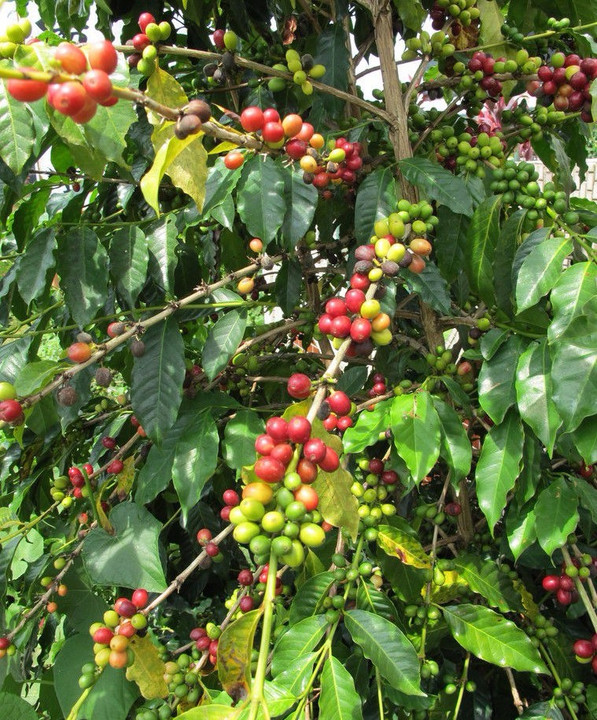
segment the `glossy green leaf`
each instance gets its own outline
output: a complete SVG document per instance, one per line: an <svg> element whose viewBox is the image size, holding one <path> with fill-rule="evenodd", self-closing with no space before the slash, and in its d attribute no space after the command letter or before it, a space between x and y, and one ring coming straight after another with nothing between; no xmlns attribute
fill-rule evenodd
<svg viewBox="0 0 597 720"><path fill-rule="evenodd" d="M301 171L291 166L282 170L284 181L284 197L286 205L286 210L281 230L285 248L289 251L293 250L311 226L317 205L318 193L316 188L311 184L306 184L303 180Z"/></svg>
<svg viewBox="0 0 597 720"><path fill-rule="evenodd" d="M343 22L337 22L326 26L325 30L318 35L314 56L316 63L325 65L326 73L320 81L324 84L329 85L345 92L348 88L349 66L350 58L346 34ZM326 114L333 115L341 111L344 106L344 101L322 92L317 94L317 100L321 105Z"/></svg>
<svg viewBox="0 0 597 720"><path fill-rule="evenodd" d="M57 246L55 228L42 228L36 232L26 248L18 263L17 272L17 283L20 295L27 304L40 295L47 286L47 279L48 271L55 266L54 253Z"/></svg>
<svg viewBox="0 0 597 720"><path fill-rule="evenodd" d="M483 363L479 372L478 381L479 403L483 409L495 423L501 423L510 407L516 403L516 392L515 383L517 363L525 345L525 341L517 335L512 335L497 351L490 360Z"/></svg>
<svg viewBox="0 0 597 720"><path fill-rule="evenodd" d="M190 511L199 501L204 484L213 474L217 466L218 458L219 439L218 430L210 410L206 409L191 417L178 440L174 454L172 470L172 477L182 510L183 518L185 522Z"/></svg>
<svg viewBox="0 0 597 720"><path fill-rule="evenodd" d="M596 315L576 317L568 327L565 334L552 348L552 360L551 377L553 385L553 400L568 432L575 430L585 418L594 414L595 410L594 398L597 391L597 327L595 323Z"/></svg>
<svg viewBox="0 0 597 720"><path fill-rule="evenodd" d="M570 481L571 485L578 497L581 506L588 510L594 523L597 523L597 490L583 478L571 478Z"/></svg>
<svg viewBox="0 0 597 720"><path fill-rule="evenodd" d="M67 305L75 322L82 327L90 321L106 300L108 281L108 259L106 251L95 233L87 227L72 229L59 239L57 260L60 270L61 287L64 292Z"/></svg>
<svg viewBox="0 0 597 720"><path fill-rule="evenodd" d="M497 240L493 266L495 286L495 294L498 307L508 314L512 316L512 308L513 294L512 265L523 231L527 210L521 209L513 213L502 226Z"/></svg>
<svg viewBox="0 0 597 720"><path fill-rule="evenodd" d="M150 592L161 592L166 588L166 584L160 559L159 546L159 536L162 526L160 522L142 507L130 502L125 502L115 507L108 517L114 529L113 535L98 527L91 530L85 539L82 555L86 570L93 582L103 586L116 585L129 588L143 587Z"/></svg>
<svg viewBox="0 0 597 720"><path fill-rule="evenodd" d="M300 297L303 286L303 272L300 264L296 259L291 259L283 262L281 267L276 277L275 284L276 298L285 316L291 315L296 307L300 304Z"/></svg>
<svg viewBox="0 0 597 720"><path fill-rule="evenodd" d="M535 542L537 538L536 525L536 515L534 509L527 506L520 508L514 503L510 503L505 516L505 528L509 547L516 562L523 552Z"/></svg>
<svg viewBox="0 0 597 720"><path fill-rule="evenodd" d="M411 30L417 31L420 28L423 21L426 16L426 12L419 1L420 0L412 0L408 3L404 3L394 0L394 4L405 26Z"/></svg>
<svg viewBox="0 0 597 720"><path fill-rule="evenodd" d="M256 412L244 409L239 411L227 422L224 433L224 458L229 467L239 470L242 466L254 464L256 459L255 440L257 436L265 432L265 424Z"/></svg>
<svg viewBox="0 0 597 720"><path fill-rule="evenodd" d="M289 619L291 627L295 625L300 621L317 613L321 608L321 604L328 593L331 586L334 581L334 577L332 572L324 572L310 578L300 587L295 596L290 607Z"/></svg>
<svg viewBox="0 0 597 720"><path fill-rule="evenodd" d="M373 586L366 582L360 582L357 590L356 605L358 609L365 610L378 615L393 623L397 623L398 619L396 608L393 602L385 593L378 590Z"/></svg>
<svg viewBox="0 0 597 720"><path fill-rule="evenodd" d="M172 477L172 468L175 455L176 445L183 431L186 419L185 421L177 422L167 430L161 445L152 445L147 460L139 472L136 484L135 501L139 504L146 504L152 500L169 485Z"/></svg>
<svg viewBox="0 0 597 720"><path fill-rule="evenodd" d="M561 424L561 420L552 397L553 393L551 374L551 360L546 340L532 343L520 357L516 370L516 392L519 411L522 418L529 426L546 447L548 454L552 455L557 431Z"/></svg>
<svg viewBox="0 0 597 720"><path fill-rule="evenodd" d="M597 463L597 415L585 418L572 434L573 441L579 453L587 465Z"/></svg>
<svg viewBox="0 0 597 720"><path fill-rule="evenodd" d="M498 565L493 562L486 562L477 555L465 553L454 559L454 568L469 586L472 591L481 595L491 607L496 607L502 612L522 611L519 598L513 588L512 582L504 573L500 571Z"/></svg>
<svg viewBox="0 0 597 720"><path fill-rule="evenodd" d="M275 677L275 681L276 685L287 689L289 693L297 696L304 692L311 676L318 653L312 652L303 655L290 661L286 669Z"/></svg>
<svg viewBox="0 0 597 720"><path fill-rule="evenodd" d="M361 699L355 688L353 679L348 671L338 659L330 655L324 664L321 676L321 694L319 700L319 719L324 720L358 720L362 719Z"/></svg>
<svg viewBox="0 0 597 720"><path fill-rule="evenodd" d="M399 164L400 171L407 180L417 186L430 198L450 208L453 212L469 216L473 215L472 204L472 198L464 180L438 164L422 157L414 157L401 160Z"/></svg>
<svg viewBox="0 0 597 720"><path fill-rule="evenodd" d="M231 199L231 195L236 186L241 175L241 169L234 170L230 170L225 167L223 162L223 158L218 158L213 166L209 168L206 183L205 197L203 209L204 214L211 212L216 208L222 205L227 199Z"/></svg>
<svg viewBox="0 0 597 720"><path fill-rule="evenodd" d="M225 628L218 641L218 661L217 665L218 677L223 689L237 702L244 700L249 695L251 682L251 658L255 634L262 615L262 608L245 613Z"/></svg>
<svg viewBox="0 0 597 720"><path fill-rule="evenodd" d="M550 557L556 549L564 545L569 534L574 532L579 521L578 508L578 495L562 476L554 480L538 495L534 510L536 518L536 527L537 539L540 545Z"/></svg>
<svg viewBox="0 0 597 720"><path fill-rule="evenodd" d="M324 615L320 614L304 618L298 622L292 623L287 631L275 645L272 660L272 674L274 678L287 669L289 664L303 655L310 653L315 649L323 637L328 626Z"/></svg>
<svg viewBox="0 0 597 720"><path fill-rule="evenodd" d="M426 391L419 391L409 394L395 397L392 402L390 418L394 444L399 456L405 461L415 482L420 482L434 465L439 455L440 439L441 435L439 418L429 395Z"/></svg>
<svg viewBox="0 0 597 720"><path fill-rule="evenodd" d="M520 471L522 457L524 434L520 418L514 410L510 410L502 422L490 429L483 442L475 473L476 489L479 506L487 519L489 528L492 532L504 509L508 493L514 486Z"/></svg>
<svg viewBox="0 0 597 720"><path fill-rule="evenodd" d="M355 207L355 236L359 243L368 243L374 232L374 223L378 220L386 217L395 210L395 182L391 168L379 168L367 175L359 186L357 193Z"/></svg>
<svg viewBox="0 0 597 720"><path fill-rule="evenodd" d="M133 308L146 279L149 257L148 244L144 233L137 227L131 225L118 229L111 238L109 251L110 261L110 270L115 282L119 295L128 307Z"/></svg>
<svg viewBox="0 0 597 720"><path fill-rule="evenodd" d="M388 525L379 525L378 529L377 544L387 555L398 558L402 563L417 568L427 568L431 567L431 562L418 539L411 534L399 528Z"/></svg>
<svg viewBox="0 0 597 720"><path fill-rule="evenodd" d="M516 285L521 266L526 258L530 253L550 236L551 232L551 227L545 227L532 231L517 248L514 257L510 270L512 287L514 288Z"/></svg>
<svg viewBox="0 0 597 720"><path fill-rule="evenodd" d="M342 390L349 396L355 394L364 388L368 375L368 370L366 366L353 366L346 369L338 379L335 389ZM346 436L343 434L343 445L346 450L345 440ZM358 417L360 420L362 413Z"/></svg>
<svg viewBox="0 0 597 720"><path fill-rule="evenodd" d="M18 175L24 167L32 152L35 141L35 132L30 112L26 104L12 98L7 91L6 82L1 79L0 84L0 145L2 149L2 159L13 172Z"/></svg>
<svg viewBox="0 0 597 720"><path fill-rule="evenodd" d="M31 394L37 390L50 380L57 370L57 366L55 362L50 360L40 360L36 362L29 363L22 368L14 382L18 396L25 396Z"/></svg>
<svg viewBox="0 0 597 720"><path fill-rule="evenodd" d="M561 712L557 707L553 706L548 702L540 702L542 703L537 703L526 709L523 714L519 716L519 720L565 720Z"/></svg>
<svg viewBox="0 0 597 720"><path fill-rule="evenodd" d="M501 209L501 196L493 196L482 202L473 214L468 234L467 253L465 260L465 267L472 290L483 300L490 305L494 304L495 299L493 265L496 248L500 232L499 223L499 217Z"/></svg>
<svg viewBox="0 0 597 720"><path fill-rule="evenodd" d="M276 235L284 220L286 212L286 204L284 196L284 176L281 170L269 155L257 155L244 162L241 178L237 186L237 210L248 231L252 235L261 239L267 245Z"/></svg>
<svg viewBox="0 0 597 720"><path fill-rule="evenodd" d="M325 520L333 526L345 529L353 539L356 539L359 524L358 501L350 491L354 480L350 473L340 466L336 471L329 473L319 469L317 477L312 486L316 491L319 497L318 509Z"/></svg>
<svg viewBox="0 0 597 720"><path fill-rule="evenodd" d="M163 288L166 293L172 293L174 285L174 274L178 259L175 251L177 244L177 231L173 217L170 215L152 223L146 228L146 240L150 252L149 269L153 278Z"/></svg>
<svg viewBox="0 0 597 720"><path fill-rule="evenodd" d="M164 321L149 328L144 334L145 352L142 356L135 359L132 375L131 392L131 400L134 411L148 436L158 444L162 442L168 429L174 424L182 398L182 385L185 373L184 354L184 347L178 324L173 318L169 317Z"/></svg>
<svg viewBox="0 0 597 720"><path fill-rule="evenodd" d="M88 147L93 148L101 157L104 161L112 161L124 167L128 166L123 159L123 154L126 149L126 135L131 125L137 120L137 115L131 102L120 102L110 108L98 106L95 116L87 123L82 126Z"/></svg>
<svg viewBox="0 0 597 720"><path fill-rule="evenodd" d="M246 312L242 310L231 310L216 321L209 331L203 351L202 366L208 378L212 380L220 371L224 369L236 351L244 335L247 322Z"/></svg>
<svg viewBox="0 0 597 720"><path fill-rule="evenodd" d="M462 424L462 420L452 407L433 395L432 400L439 419L441 438L440 454L447 464L452 474L452 480L456 483L461 479L467 476L471 468L472 452L470 440Z"/></svg>
<svg viewBox="0 0 597 720"><path fill-rule="evenodd" d="M544 241L532 250L523 262L518 275L516 290L516 301L518 313L534 305L552 289L562 272L562 263L572 250L572 242L569 238L551 237Z"/></svg>
<svg viewBox="0 0 597 720"><path fill-rule="evenodd" d="M409 695L425 695L420 687L419 663L415 649L405 635L392 623L385 619L367 611L359 610L350 610L344 614L344 623L354 642L360 646L365 656L370 660L385 680L393 687Z"/></svg>
<svg viewBox="0 0 597 720"><path fill-rule="evenodd" d="M405 285L410 292L418 294L421 299L440 314L447 315L451 314L451 302L447 283L435 264L428 262L422 272L418 273L409 273L405 280Z"/></svg>
<svg viewBox="0 0 597 720"><path fill-rule="evenodd" d="M452 282L457 278L463 267L466 242L470 220L466 215L458 214L445 205L440 205L437 210L439 222L436 228L436 240L434 244L435 257L441 274L448 282Z"/></svg>
<svg viewBox="0 0 597 720"><path fill-rule="evenodd" d="M591 262L575 263L562 273L551 293L550 297L553 313L553 320L548 329L548 336L550 345L565 333L572 322L579 316L586 313L589 308L593 317L597 309L597 266Z"/></svg>
<svg viewBox="0 0 597 720"><path fill-rule="evenodd" d="M376 443L378 440L379 433L387 428L389 420L389 414L392 400L378 402L371 412L360 412L354 425L348 428L343 435L343 446L346 453L355 454L360 452L365 448Z"/></svg>

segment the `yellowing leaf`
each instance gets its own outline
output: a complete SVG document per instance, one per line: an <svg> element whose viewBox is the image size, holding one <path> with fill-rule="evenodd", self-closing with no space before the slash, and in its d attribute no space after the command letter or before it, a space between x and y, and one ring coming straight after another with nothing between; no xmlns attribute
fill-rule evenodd
<svg viewBox="0 0 597 720"><path fill-rule="evenodd" d="M444 571L445 583L440 586L432 584L430 598L431 602L440 604L452 601L462 596L463 588L467 587L466 581L460 577L458 571ZM426 597L426 584L421 590L421 596Z"/></svg>
<svg viewBox="0 0 597 720"><path fill-rule="evenodd" d="M187 104L188 99L181 85L168 73L158 67L150 77L147 84L146 95L150 98L160 103L172 108L182 107ZM162 117L148 109L148 119L152 125L160 125L162 122Z"/></svg>
<svg viewBox="0 0 597 720"><path fill-rule="evenodd" d="M142 637L135 635L131 640L129 645L135 657L133 664L126 671L126 676L128 680L136 682L143 697L148 699L165 697L168 693L168 689L164 679L165 665L159 656L158 648L154 645L148 636Z"/></svg>
<svg viewBox="0 0 597 720"><path fill-rule="evenodd" d="M224 690L237 702L244 700L249 695L251 678L251 658L255 633L263 611L259 609L247 613L226 627L218 642L218 676Z"/></svg>
<svg viewBox="0 0 597 720"><path fill-rule="evenodd" d="M429 557L427 556L418 540L401 529L387 525L379 525L378 532L377 542L380 548L390 556L396 557L405 564L418 568L431 568L431 563Z"/></svg>
<svg viewBox="0 0 597 720"><path fill-rule="evenodd" d="M128 495L132 487L135 475L135 457L132 455L123 460L123 468L117 477L117 493L120 495Z"/></svg>
<svg viewBox="0 0 597 720"><path fill-rule="evenodd" d="M540 610L538 606L535 602L531 593L526 588L524 584L521 580L518 579L513 582L514 589L520 594L522 603L528 617L533 621L540 614Z"/></svg>
<svg viewBox="0 0 597 720"><path fill-rule="evenodd" d="M224 141L215 146L214 148L209 151L209 154L220 154L229 151L238 147L238 144L234 143L230 141Z"/></svg>

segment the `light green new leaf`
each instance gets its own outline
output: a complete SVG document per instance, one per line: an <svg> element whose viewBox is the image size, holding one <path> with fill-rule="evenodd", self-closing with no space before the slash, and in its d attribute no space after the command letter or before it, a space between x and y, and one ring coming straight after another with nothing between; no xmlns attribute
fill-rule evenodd
<svg viewBox="0 0 597 720"><path fill-rule="evenodd" d="M344 618L345 626L355 643L360 646L364 654L372 663L390 685L408 695L421 696L425 695L420 686L419 662L416 651L411 643L398 627L384 618L369 612L355 609L345 613Z"/></svg>
<svg viewBox="0 0 597 720"><path fill-rule="evenodd" d="M513 502L508 507L505 517L506 536L515 561L521 556L523 552L535 542L537 538L536 525L536 515L534 509L530 508L526 505L520 508Z"/></svg>
<svg viewBox="0 0 597 720"><path fill-rule="evenodd" d="M545 240L532 250L523 262L519 272L516 287L516 301L518 313L533 306L545 295L550 291L562 273L562 263L572 250L572 242L569 238L553 237Z"/></svg>
<svg viewBox="0 0 597 720"><path fill-rule="evenodd" d="M338 659L330 655L324 664L321 676L321 694L319 700L319 716L321 720L358 720L362 719L361 699L355 688L353 679L348 671Z"/></svg>
<svg viewBox="0 0 597 720"><path fill-rule="evenodd" d="M396 397L392 402L390 417L394 444L399 455L406 463L415 482L420 482L434 465L439 456L440 440L440 422L436 411L429 394L425 391L418 391L413 393Z"/></svg>
<svg viewBox="0 0 597 720"><path fill-rule="evenodd" d="M482 660L503 668L508 667L518 671L549 674L537 650L526 633L504 617L486 607L466 604L455 606L446 606L442 607L444 617L454 638L463 648Z"/></svg>
<svg viewBox="0 0 597 720"><path fill-rule="evenodd" d="M146 91L147 96L166 106L171 107L179 108L185 105L188 101L187 97L182 87L174 77L158 66L148 79ZM148 118L152 125L160 125L163 121L163 116L148 110Z"/></svg>
<svg viewBox="0 0 597 720"><path fill-rule="evenodd" d="M537 539L540 545L550 557L555 550L563 546L566 542L568 535L574 532L579 521L578 506L578 495L563 477L558 477L549 484L538 496L534 510L536 518L536 527Z"/></svg>
<svg viewBox="0 0 597 720"><path fill-rule="evenodd" d="M237 349L244 335L247 322L247 316L244 310L231 310L218 320L210 329L203 350L202 366L208 378L212 380L220 371L224 369Z"/></svg>
<svg viewBox="0 0 597 720"><path fill-rule="evenodd" d="M481 509L487 519L489 528L492 532L504 509L508 493L514 486L521 468L524 436L522 425L520 418L514 410L510 410L502 422L491 428L484 440L475 472L477 498Z"/></svg>
<svg viewBox="0 0 597 720"><path fill-rule="evenodd" d="M552 455L557 431L561 424L561 420L554 402L552 398L553 394L551 375L551 360L547 343L545 337L538 342L532 343L524 353L520 356L516 370L516 380L515 384L518 406L521 417L531 428L546 447L548 454Z"/></svg>

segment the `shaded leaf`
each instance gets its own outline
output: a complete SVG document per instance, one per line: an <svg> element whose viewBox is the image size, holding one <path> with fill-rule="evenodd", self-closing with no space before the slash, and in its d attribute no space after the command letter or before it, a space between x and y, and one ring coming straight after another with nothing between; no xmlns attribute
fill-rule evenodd
<svg viewBox="0 0 597 720"><path fill-rule="evenodd" d="M511 580L499 569L498 565L492 562L486 562L481 558L472 554L463 554L454 559L454 567L467 583L472 591L483 596L490 606L496 607L502 612L522 611L519 599L514 591Z"/></svg>
<svg viewBox="0 0 597 720"><path fill-rule="evenodd" d="M447 205L453 212L469 216L473 215L472 206L472 198L466 184L462 178L458 177L437 163L421 157L415 157L401 160L399 164L400 171L407 180L417 186L430 198L437 201L441 205Z"/></svg>
<svg viewBox="0 0 597 720"><path fill-rule="evenodd" d="M501 196L493 196L482 202L473 214L468 234L467 252L465 267L472 290L489 305L493 305L495 300L493 266L495 251L499 236L499 216L501 209Z"/></svg>
<svg viewBox="0 0 597 720"><path fill-rule="evenodd" d="M148 244L144 233L132 224L117 230L112 236L109 251L111 273L115 281L119 295L130 308L134 307L137 298L145 282L148 265Z"/></svg>
<svg viewBox="0 0 597 720"><path fill-rule="evenodd" d="M39 296L46 287L46 278L49 270L54 267L54 254L56 247L56 236L54 228L42 228L36 232L26 248L18 263L17 274L17 283L20 295L27 304Z"/></svg>
<svg viewBox="0 0 597 720"><path fill-rule="evenodd" d="M440 273L436 265L429 261L421 273L409 273L405 280L405 285L410 292L418 294L422 300L438 312L448 316L451 312L451 303L447 283Z"/></svg>
<svg viewBox="0 0 597 720"><path fill-rule="evenodd" d="M452 407L433 395L432 400L439 419L441 438L440 454L447 464L452 474L452 479L455 483L467 476L471 468L472 456L471 443L458 415Z"/></svg>
<svg viewBox="0 0 597 720"><path fill-rule="evenodd" d="M244 335L247 322L247 316L245 310L230 310L210 328L203 350L202 367L207 376L211 381L220 371L224 369L236 351Z"/></svg>
<svg viewBox="0 0 597 720"><path fill-rule="evenodd" d="M310 578L300 587L295 596L290 607L289 620L291 627L294 626L303 619L313 615L321 609L321 604L328 593L331 586L334 581L334 576L332 572L324 572Z"/></svg>
<svg viewBox="0 0 597 720"><path fill-rule="evenodd" d="M281 268L277 274L275 282L276 298L285 316L291 315L295 308L299 305L301 292L303 285L303 274L300 263L295 259L290 259L283 262Z"/></svg>
<svg viewBox="0 0 597 720"><path fill-rule="evenodd" d="M495 285L495 294L498 307L508 314L512 315L513 288L512 269L513 262L523 231L527 210L521 209L513 213L502 226L497 240L493 266Z"/></svg>
<svg viewBox="0 0 597 720"><path fill-rule="evenodd" d="M265 432L265 424L256 412L244 409L239 411L227 422L224 433L224 459L230 468L239 469L245 465L253 465L256 459L255 440L259 434Z"/></svg>
<svg viewBox="0 0 597 720"><path fill-rule="evenodd" d="M536 517L534 509L524 506L521 508L517 507L516 503L510 503L505 518L506 537L515 561L517 561L524 551L534 543L537 538L536 529Z"/></svg>
<svg viewBox="0 0 597 720"><path fill-rule="evenodd" d="M311 226L317 205L318 195L317 189L311 184L306 184L303 180L301 171L292 166L283 169L284 187L284 197L286 209L281 230L285 248L292 251Z"/></svg>
<svg viewBox="0 0 597 720"><path fill-rule="evenodd" d="M284 176L281 170L269 155L255 155L244 163L240 180L237 186L237 210L249 233L254 236L260 238L266 246L276 235L284 220L286 212L286 204L284 196Z"/></svg>
<svg viewBox="0 0 597 720"><path fill-rule="evenodd" d="M436 240L434 248L437 264L442 275L449 282L453 282L458 276L464 264L464 255L470 220L466 215L458 214L445 205L440 205L437 210L437 214L439 221L436 231Z"/></svg>

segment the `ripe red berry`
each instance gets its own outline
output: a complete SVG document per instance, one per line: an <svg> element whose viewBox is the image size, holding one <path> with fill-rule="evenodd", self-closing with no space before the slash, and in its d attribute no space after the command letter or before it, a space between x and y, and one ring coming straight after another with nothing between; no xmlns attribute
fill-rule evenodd
<svg viewBox="0 0 597 720"><path fill-rule="evenodd" d="M74 81L70 81L60 84L52 96L51 104L58 112L71 117L81 111L85 104L86 97L86 92L81 83Z"/></svg>
<svg viewBox="0 0 597 720"><path fill-rule="evenodd" d="M210 658L211 656L215 657L217 655L218 645L218 640L212 640L210 643L209 648Z"/></svg>
<svg viewBox="0 0 597 720"><path fill-rule="evenodd" d="M9 79L6 84L9 94L15 99L22 102L32 102L40 99L44 97L48 89L48 83L33 80ZM19 68L22 70L35 70L32 68Z"/></svg>
<svg viewBox="0 0 597 720"><path fill-rule="evenodd" d="M211 640L206 634L201 636L195 641L196 647L199 651L206 651L211 643Z"/></svg>
<svg viewBox="0 0 597 720"><path fill-rule="evenodd" d="M0 420L9 423L14 423L20 420L23 416L23 412L21 404L15 400L11 399L0 402Z"/></svg>
<svg viewBox="0 0 597 720"><path fill-rule="evenodd" d="M112 43L107 40L91 43L87 48L87 54L90 67L94 69L98 69L110 74L115 71L118 63L118 55Z"/></svg>
<svg viewBox="0 0 597 720"><path fill-rule="evenodd" d="M205 551L209 557L216 557L219 553L220 551L218 545L212 542L208 542L206 546L205 547Z"/></svg>
<svg viewBox="0 0 597 720"><path fill-rule="evenodd" d="M311 438L304 444L303 451L303 456L311 462L319 464L324 459L326 452L326 444L319 438Z"/></svg>
<svg viewBox="0 0 597 720"><path fill-rule="evenodd" d="M123 470L124 466L123 462L119 459L115 459L107 466L106 471L109 474L114 474L114 475L118 474Z"/></svg>
<svg viewBox="0 0 597 720"><path fill-rule="evenodd" d="M122 617L129 618L133 616L137 611L137 607L127 598L122 597L118 598L114 604L114 610Z"/></svg>
<svg viewBox="0 0 597 720"><path fill-rule="evenodd" d="M241 125L246 132L255 132L261 130L264 124L264 117L263 112L259 107L251 106L243 110L240 116Z"/></svg>
<svg viewBox="0 0 597 720"><path fill-rule="evenodd" d="M213 33L212 38L213 42L216 47L221 50L225 50L224 38L225 30L223 29L218 29Z"/></svg>
<svg viewBox="0 0 597 720"><path fill-rule="evenodd" d="M381 479L384 484L388 485L392 485L398 482L399 478L398 474L393 470L386 470L381 473Z"/></svg>
<svg viewBox="0 0 597 720"><path fill-rule="evenodd" d="M131 601L137 609L141 609L145 607L147 603L148 597L147 591L143 588L137 588L133 593L131 597Z"/></svg>
<svg viewBox="0 0 597 720"><path fill-rule="evenodd" d="M350 334L351 338L356 342L362 342L370 336L372 331L371 322L365 318L357 318L351 323Z"/></svg>
<svg viewBox="0 0 597 720"><path fill-rule="evenodd" d="M261 456L269 455L275 446L275 442L272 437L268 434L262 434L257 437L255 441L255 449Z"/></svg>
<svg viewBox="0 0 597 720"><path fill-rule="evenodd" d="M282 125L279 121L277 122L265 122L262 129L262 137L265 142L270 143L277 143L284 138L284 130Z"/></svg>
<svg viewBox="0 0 597 720"><path fill-rule="evenodd" d="M327 399L328 404L333 412L340 416L348 415L351 408L351 402L349 397L342 391L334 391Z"/></svg>
<svg viewBox="0 0 597 720"><path fill-rule="evenodd" d="M87 63L87 59L84 54L79 48L72 44L67 42L63 42L59 44L54 53L55 59L59 61L65 72L76 75L79 75L86 71Z"/></svg>
<svg viewBox="0 0 597 720"><path fill-rule="evenodd" d="M346 315L347 309L346 303L344 299L337 297L333 297L326 302L325 306L325 310L327 314L333 317L341 316Z"/></svg>
<svg viewBox="0 0 597 720"><path fill-rule="evenodd" d="M294 454L294 450L291 444L285 443L278 443L273 449L270 454L270 457L280 461L284 466L288 466Z"/></svg>
<svg viewBox="0 0 597 720"><path fill-rule="evenodd" d="M212 539L212 535L211 531L207 528L201 528L197 533L196 537L199 544L204 545Z"/></svg>
<svg viewBox="0 0 597 720"><path fill-rule="evenodd" d="M370 473L377 475L381 475L384 470L384 462L380 459L374 458L369 461L368 469Z"/></svg>
<svg viewBox="0 0 597 720"><path fill-rule="evenodd" d="M314 482L318 473L317 466L311 461L305 458L301 458L297 465L297 472L302 482L306 485L308 485Z"/></svg>
<svg viewBox="0 0 597 720"><path fill-rule="evenodd" d="M152 14L148 12L144 12L139 15L138 22L139 26L142 32L146 32L145 31L147 27L151 22L155 24L156 20Z"/></svg>
<svg viewBox="0 0 597 720"><path fill-rule="evenodd" d="M326 472L333 472L338 469L339 465L339 459L338 455L334 449L326 445L326 451L323 459L319 463L320 468Z"/></svg>
<svg viewBox="0 0 597 720"><path fill-rule="evenodd" d="M344 338L349 337L352 323L349 317L345 315L341 315L336 317L332 318L331 325L331 333L334 337L339 338Z"/></svg>
<svg viewBox="0 0 597 720"><path fill-rule="evenodd" d="M135 628L130 621L122 622L119 626L117 630L117 634L125 637L130 638L134 636L136 632Z"/></svg>
<svg viewBox="0 0 597 720"><path fill-rule="evenodd" d="M351 277L350 284L351 288L358 289L365 291L368 289L371 283L366 274L360 273L354 273Z"/></svg>
<svg viewBox="0 0 597 720"><path fill-rule="evenodd" d="M113 631L107 627L99 627L94 633L92 638L94 643L98 643L108 645L110 641L114 635Z"/></svg>
<svg viewBox="0 0 597 720"><path fill-rule="evenodd" d="M331 334L333 325L332 326L334 318L330 314L325 313L320 316L318 323L318 327L320 331L324 334Z"/></svg>
<svg viewBox="0 0 597 720"><path fill-rule="evenodd" d="M311 381L309 377L302 373L294 373L289 378L287 384L287 391L290 396L296 399L304 399L308 397L311 391Z"/></svg>
<svg viewBox="0 0 597 720"><path fill-rule="evenodd" d="M267 456L258 459L254 467L255 475L265 482L272 483L280 482L285 473L285 466L280 461Z"/></svg>
<svg viewBox="0 0 597 720"><path fill-rule="evenodd" d="M108 436L104 436L101 441L103 446L107 449L114 449L116 446L116 439L112 437Z"/></svg>
<svg viewBox="0 0 597 720"><path fill-rule="evenodd" d="M243 164L244 160L244 154L237 150L233 150L228 152L224 158L224 164L226 168L230 170L234 170L238 168Z"/></svg>
<svg viewBox="0 0 597 720"><path fill-rule="evenodd" d="M254 607L254 601L251 596L245 595L240 599L239 604L239 609L244 613L251 611Z"/></svg>
<svg viewBox="0 0 597 720"><path fill-rule="evenodd" d="M591 641L584 639L579 639L574 642L573 647L574 653L580 658L587 659L593 657L594 653L594 649Z"/></svg>
<svg viewBox="0 0 597 720"><path fill-rule="evenodd" d="M561 589L556 590L556 598L558 602L562 605L567 605L571 604L572 600L572 593L569 591Z"/></svg>
<svg viewBox="0 0 597 720"><path fill-rule="evenodd" d="M343 432L354 424L353 419L349 416L343 416L338 418L337 423L337 429L341 432Z"/></svg>
<svg viewBox="0 0 597 720"><path fill-rule="evenodd" d="M357 289L349 289L344 298L347 310L352 313L358 313L361 306L366 299L365 293L361 290Z"/></svg>
<svg viewBox="0 0 597 720"><path fill-rule="evenodd" d="M201 627L197 627L199 628L195 628L191 631L189 636L191 640L195 641L202 637L206 637L207 635L205 628Z"/></svg>
<svg viewBox="0 0 597 720"><path fill-rule="evenodd" d="M107 73L98 69L88 71L84 76L82 80L83 86L89 96L99 102L107 101L111 96L112 92L112 84ZM116 324L122 325L120 322Z"/></svg>
<svg viewBox="0 0 597 720"><path fill-rule="evenodd" d="M231 506L236 506L239 504L240 500L238 493L232 489L226 489L223 494L223 500L226 505Z"/></svg>
<svg viewBox="0 0 597 720"><path fill-rule="evenodd" d="M151 41L145 33L137 33L132 39L132 45L138 52L142 53L145 48L151 45Z"/></svg>
<svg viewBox="0 0 597 720"><path fill-rule="evenodd" d="M560 582L559 586L561 590L572 592L574 589L574 582L572 578L567 575L563 574L560 577Z"/></svg>
<svg viewBox="0 0 597 720"><path fill-rule="evenodd" d="M275 122L280 122L280 116L278 111L274 108L269 107L263 111L264 123L272 122L277 123Z"/></svg>
<svg viewBox="0 0 597 720"><path fill-rule="evenodd" d="M220 509L220 514L219 512L221 519L225 522L229 522L231 506L226 505Z"/></svg>
<svg viewBox="0 0 597 720"><path fill-rule="evenodd" d="M293 138L287 142L285 146L285 150L288 156L294 160L298 160L305 155L307 148L307 144L303 141L297 138Z"/></svg>
<svg viewBox="0 0 597 720"><path fill-rule="evenodd" d="M456 502L452 502L446 504L444 508L445 513L450 516L457 516L461 514L461 505ZM384 473L381 478L383 478Z"/></svg>
<svg viewBox="0 0 597 720"><path fill-rule="evenodd" d="M249 586L253 584L253 576L252 572L248 569L244 569L239 572L237 580L239 584L243 586Z"/></svg>
<svg viewBox="0 0 597 720"><path fill-rule="evenodd" d="M266 430L268 434L273 440L275 444L284 442L288 440L288 423L283 418L276 416L272 416L266 423Z"/></svg>
<svg viewBox="0 0 597 720"><path fill-rule="evenodd" d="M288 438L292 443L304 444L309 439L311 432L311 423L303 416L298 415L291 418L288 423Z"/></svg>
<svg viewBox="0 0 597 720"><path fill-rule="evenodd" d="M77 363L82 363L88 361L92 354L91 347L88 343L76 342L69 347L67 351L67 355L70 360Z"/></svg>

